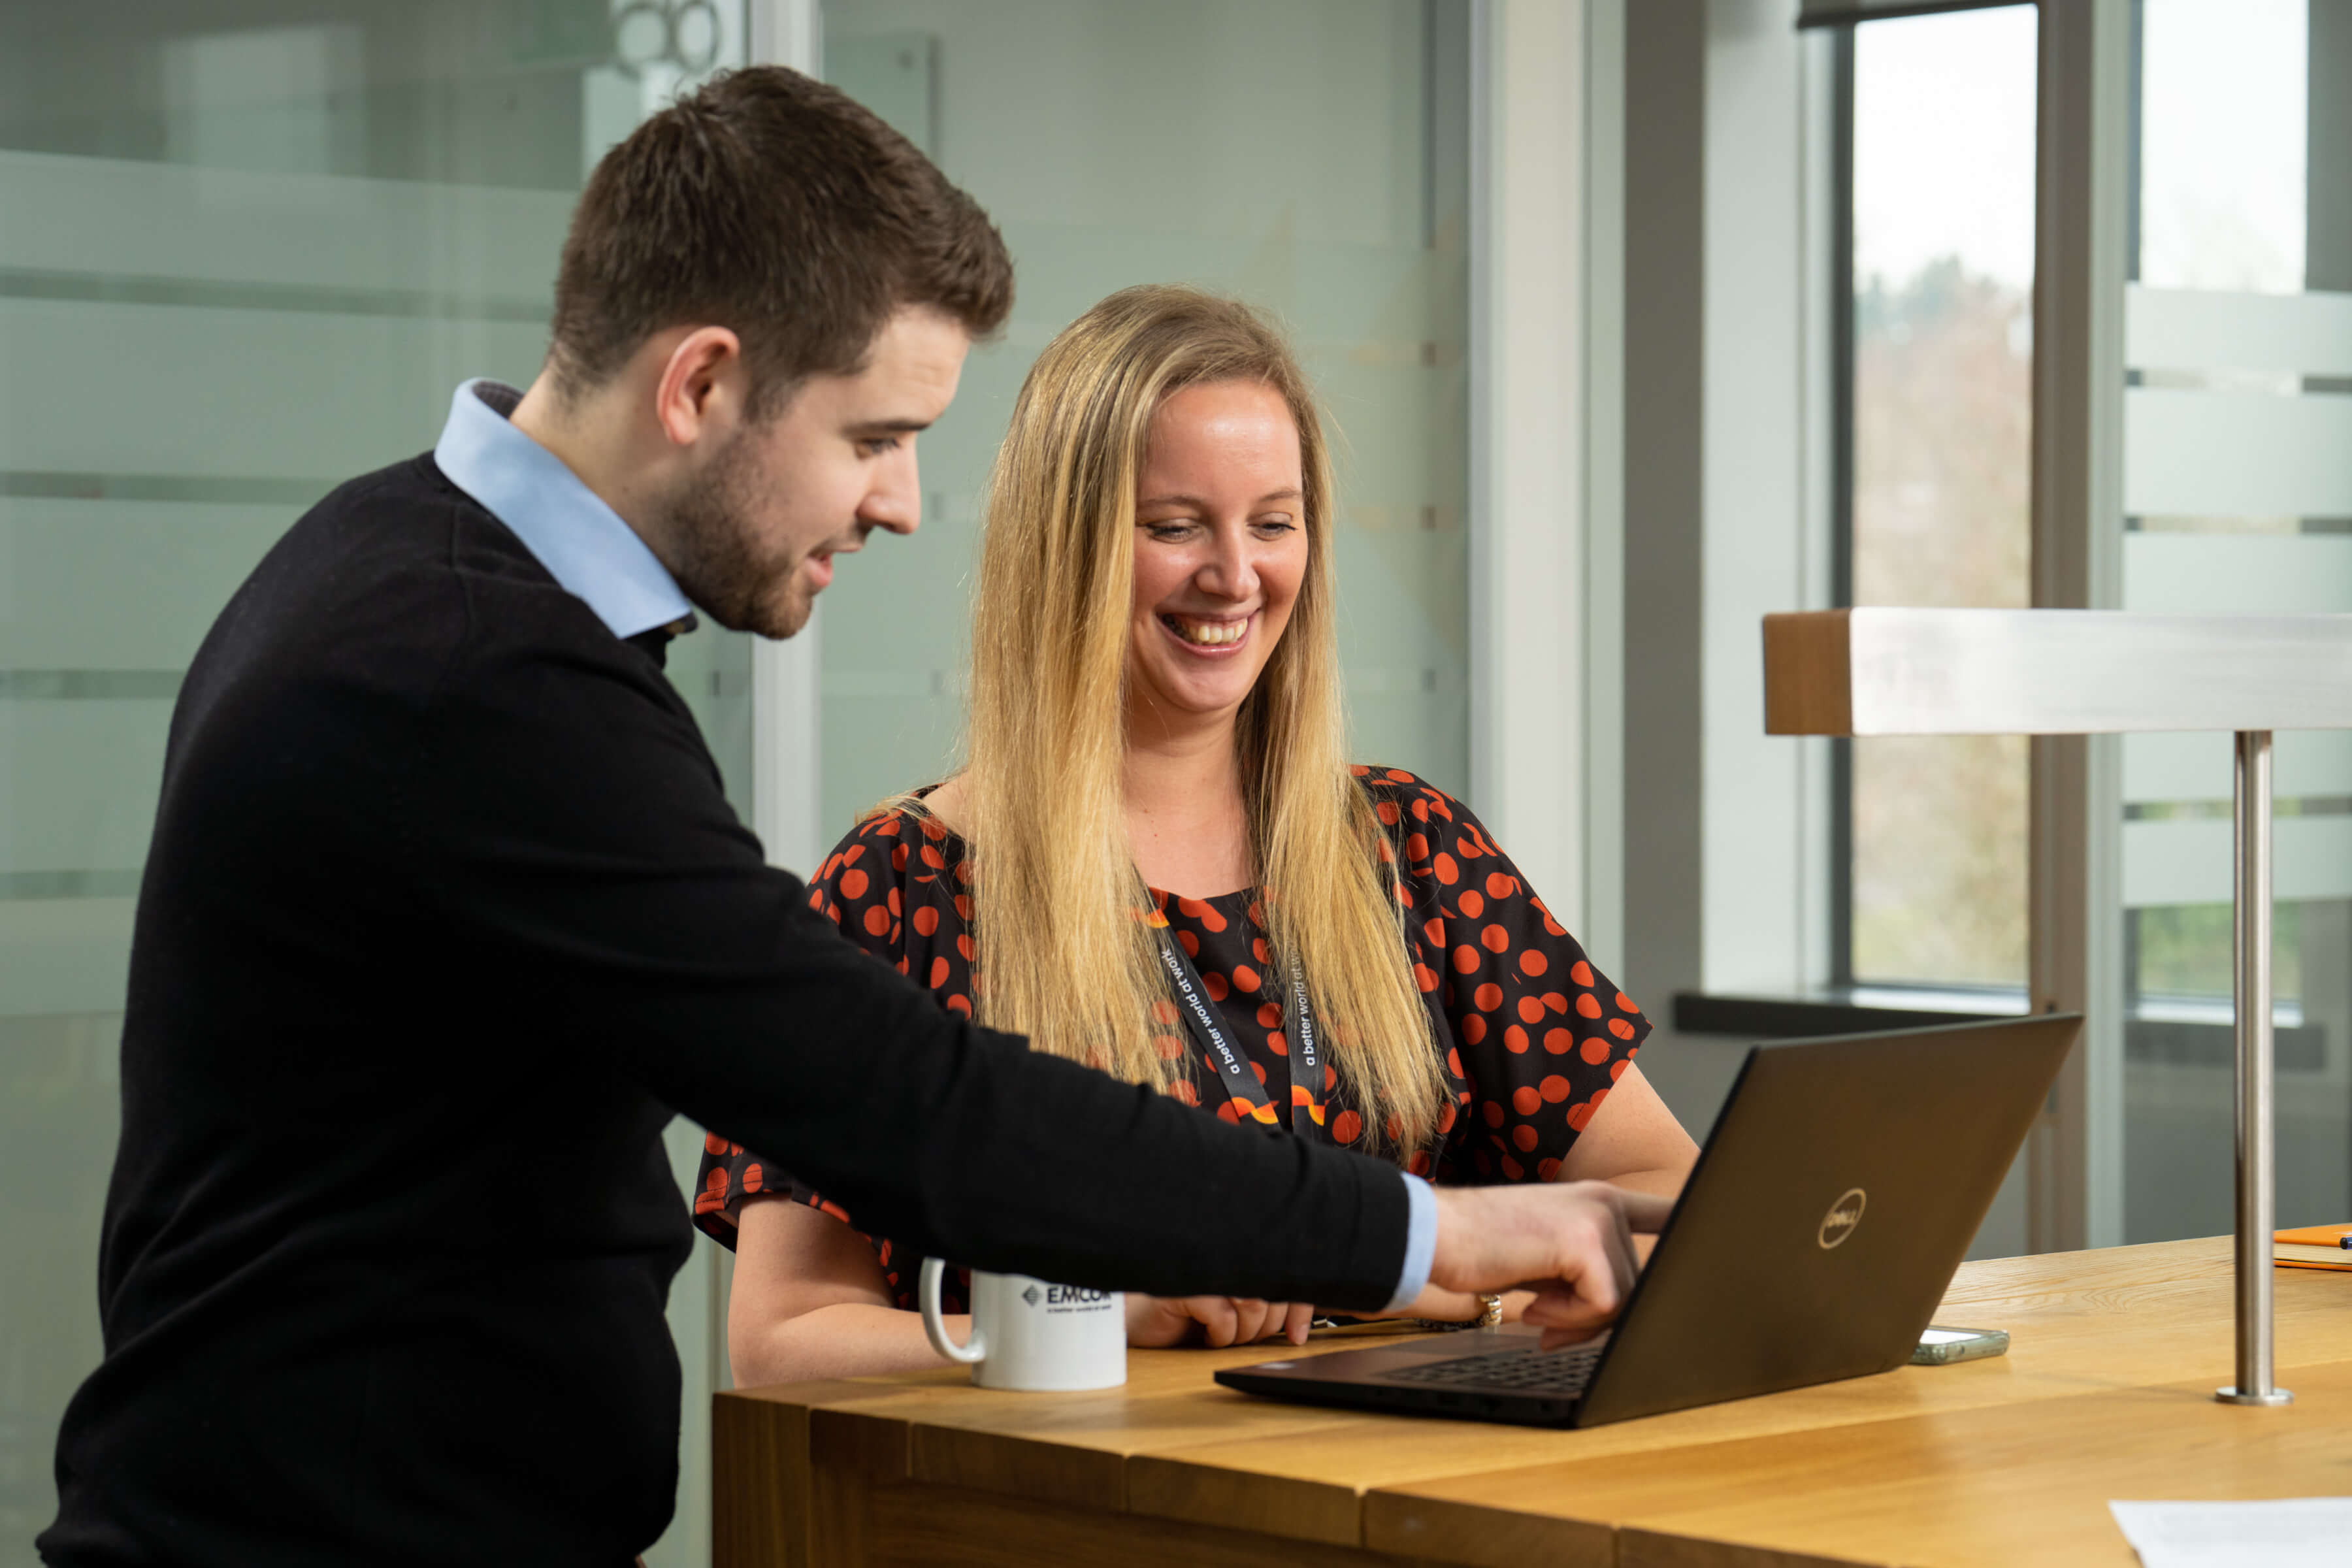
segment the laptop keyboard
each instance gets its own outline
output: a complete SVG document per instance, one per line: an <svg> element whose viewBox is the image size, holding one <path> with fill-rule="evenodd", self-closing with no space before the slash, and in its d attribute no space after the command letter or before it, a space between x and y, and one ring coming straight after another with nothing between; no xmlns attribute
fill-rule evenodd
<svg viewBox="0 0 2352 1568"><path fill-rule="evenodd" d="M1517 1349L1423 1363L1385 1374L1394 1381L1559 1396L1576 1396L1582 1393L1602 1352L1597 1345L1575 1350L1547 1352L1537 1349Z"/></svg>

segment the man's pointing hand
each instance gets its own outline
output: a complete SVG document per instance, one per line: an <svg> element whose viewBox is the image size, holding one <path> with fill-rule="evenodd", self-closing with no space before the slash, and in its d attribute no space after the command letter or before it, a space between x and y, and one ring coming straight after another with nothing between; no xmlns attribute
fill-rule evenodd
<svg viewBox="0 0 2352 1568"><path fill-rule="evenodd" d="M1439 1224L1430 1282L1454 1290L1481 1295L1523 1289L1536 1292L1521 1320L1543 1327L1546 1350L1590 1338L1619 1314L1639 1268L1633 1240L1634 1232L1656 1233L1674 1207L1672 1199L1586 1181L1474 1188L1437 1188Z"/></svg>

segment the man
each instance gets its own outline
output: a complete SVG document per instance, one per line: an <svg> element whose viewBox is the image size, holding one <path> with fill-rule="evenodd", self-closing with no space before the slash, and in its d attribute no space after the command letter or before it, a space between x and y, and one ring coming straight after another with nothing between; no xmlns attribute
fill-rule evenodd
<svg viewBox="0 0 2352 1568"><path fill-rule="evenodd" d="M469 383L435 452L349 483L297 523L224 610L182 689L138 919L123 1047L124 1120L100 1257L107 1357L69 1408L58 1443L59 1519L39 1543L54 1563L625 1563L662 1531L673 1506L677 1380L661 1310L691 1234L658 1135L675 1111L788 1158L869 1223L964 1262L1093 1285L1381 1308L1432 1279L1463 1290L1551 1280L1532 1318L1577 1331L1608 1317L1632 1272L1627 1222L1654 1223L1660 1203L1579 1187L1435 1194L1391 1168L1293 1139L1242 1131L962 1022L837 938L732 816L694 723L660 673L664 644L699 610L724 625L786 637L867 531L917 526L915 438L951 400L967 346L1009 313L1011 267L985 216L899 138L842 96L786 71L734 74L650 121L598 166L566 240L549 363L528 393Z"/></svg>

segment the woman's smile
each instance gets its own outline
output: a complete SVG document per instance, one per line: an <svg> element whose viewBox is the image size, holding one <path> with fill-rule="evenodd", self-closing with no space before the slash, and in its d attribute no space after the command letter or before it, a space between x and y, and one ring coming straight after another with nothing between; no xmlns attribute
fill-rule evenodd
<svg viewBox="0 0 2352 1568"><path fill-rule="evenodd" d="M1190 654L1210 658L1230 657L1243 650L1255 619L1255 614L1239 617L1213 617L1163 612L1158 619Z"/></svg>

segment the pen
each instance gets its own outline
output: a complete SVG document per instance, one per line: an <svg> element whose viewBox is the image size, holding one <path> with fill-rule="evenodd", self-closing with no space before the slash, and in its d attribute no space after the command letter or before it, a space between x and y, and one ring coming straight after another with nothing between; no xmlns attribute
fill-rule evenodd
<svg viewBox="0 0 2352 1568"><path fill-rule="evenodd" d="M2340 1248L2352 1249L2352 1232L2348 1232L2339 1237L2337 1245Z"/></svg>

